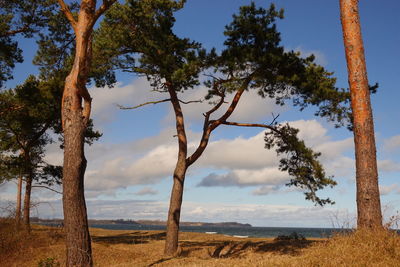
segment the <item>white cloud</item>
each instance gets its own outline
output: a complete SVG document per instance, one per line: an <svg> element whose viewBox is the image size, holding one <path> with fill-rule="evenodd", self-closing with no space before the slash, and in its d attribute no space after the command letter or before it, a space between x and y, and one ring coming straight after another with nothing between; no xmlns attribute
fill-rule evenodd
<svg viewBox="0 0 400 267"><path fill-rule="evenodd" d="M312 50L306 49L301 46L299 46L295 48L294 51L299 52L300 52L302 57L307 57L313 54L315 57L315 62L320 65L326 66L328 63L328 61L325 54L321 51L317 50Z"/></svg>
<svg viewBox="0 0 400 267"><path fill-rule="evenodd" d="M145 195L154 195L158 194L158 191L153 189L149 187L145 187L143 188L135 193L135 194L140 196Z"/></svg>
<svg viewBox="0 0 400 267"><path fill-rule="evenodd" d="M400 192L400 188L398 184L393 184L391 185L380 185L379 188L380 195L387 195L393 192L397 192L398 193Z"/></svg>
<svg viewBox="0 0 400 267"><path fill-rule="evenodd" d="M272 119L271 113L278 113L284 111L284 107L276 105L274 101L268 98L263 98L259 96L255 90L251 90L245 92L242 96L235 110L229 119L229 121L244 122L263 122ZM214 106L209 104L209 101L204 101L201 103L182 104L182 107L186 122L190 124L195 123L202 122L204 117L203 114L212 108ZM177 96L184 101L203 100L209 89L203 86L200 86L194 89L185 91ZM230 102L233 98L234 94L230 94L225 99L226 103L221 106L219 110L212 114L211 119L216 119L226 112ZM164 120L166 122L174 121L173 110L170 108L168 113ZM216 98L215 100L220 100Z"/></svg>
<svg viewBox="0 0 400 267"><path fill-rule="evenodd" d="M174 128L167 128L158 135L122 144L108 144L96 143L92 146L87 148L88 168L86 174L85 184L89 196L93 197L100 194L114 194L116 189L136 185L145 185L158 183L162 180L172 175L176 163L177 145ZM288 182L289 178L287 173L278 170L279 159L274 150L268 150L264 148L264 129L257 134L248 138L240 137L233 139L223 139L210 142L202 157L189 170L194 171L205 168L217 171L207 176L199 184L205 186L255 186L282 185ZM351 139L335 141L330 141L325 128L315 120L307 121L303 120L289 123L300 130L299 136L306 140L307 144L314 146L317 151L323 152L322 160L326 167L328 175L335 174L341 176L352 174L354 164L353 160L342 155L350 147ZM196 140L189 144L189 150L193 151L200 137L200 133L188 131L189 140Z"/></svg>
<svg viewBox="0 0 400 267"><path fill-rule="evenodd" d="M149 101L160 100L160 94L151 90L151 88L148 82L145 78L137 78L130 84L126 85L116 84L114 88L98 88L94 87L89 90L93 99L92 106L92 116L96 126L112 121L120 110L117 105L120 105L130 107L135 106Z"/></svg>
<svg viewBox="0 0 400 267"><path fill-rule="evenodd" d="M273 193L277 193L280 189L281 188L280 186L272 185L265 185L256 189L251 193L254 195L268 195Z"/></svg>
<svg viewBox="0 0 400 267"><path fill-rule="evenodd" d="M266 185L264 184L275 185L282 184L287 182L289 178L287 173L281 171L276 168L266 168L259 170L254 170L238 169L228 173L219 175L212 173L204 178L202 180L197 186L237 186L241 187L243 186Z"/></svg>
<svg viewBox="0 0 400 267"><path fill-rule="evenodd" d="M383 148L384 150L389 151L394 151L399 149L400 147L400 135L397 135L385 140L384 139Z"/></svg>
<svg viewBox="0 0 400 267"><path fill-rule="evenodd" d="M400 167L399 163L395 162L391 160L378 160L377 162L378 166L378 170L380 171L389 172L396 172L400 171Z"/></svg>
<svg viewBox="0 0 400 267"><path fill-rule="evenodd" d="M278 227L287 226L329 227L331 224L330 218L333 213L337 212L337 209L329 207L324 208L312 206L288 205L242 204L204 203L185 201L182 207L181 221L221 222L226 221L236 221L242 223L248 223L260 226L274 226ZM113 219L120 218L137 220L141 219L162 220L167 220L168 202L136 200L87 200L87 209L89 219ZM43 218L58 218L62 217L62 212L61 201L54 201L48 204L43 204L38 207L36 214ZM49 210L49 204L53 208Z"/></svg>

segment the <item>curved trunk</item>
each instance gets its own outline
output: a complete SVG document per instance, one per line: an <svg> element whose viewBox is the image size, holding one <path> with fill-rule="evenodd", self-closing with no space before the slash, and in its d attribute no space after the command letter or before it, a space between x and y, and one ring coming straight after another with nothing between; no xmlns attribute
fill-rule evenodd
<svg viewBox="0 0 400 267"><path fill-rule="evenodd" d="M66 266L93 266L92 258L91 241L88 229L88 224L86 206L84 194L84 176L87 162L84 153L84 134L89 121L91 109L91 97L86 87L89 71L91 66L92 52L92 46L91 39L93 28L97 20L117 0L110 0L104 1L96 11L97 0L81 0L80 9L76 18L64 0L58 0L61 10L66 16L75 32L75 51L74 62L70 73L66 79L63 95L62 104L62 125L64 136L63 194L64 226L66 234L67 259L66 260Z"/></svg>
<svg viewBox="0 0 400 267"><path fill-rule="evenodd" d="M22 175L20 175L18 179L17 192L16 212L15 214L16 218L16 225L18 229L20 227L21 219L21 206L22 185L23 181L22 180Z"/></svg>
<svg viewBox="0 0 400 267"><path fill-rule="evenodd" d="M71 72L66 79L62 102L62 121L64 137L63 191L64 228L66 235L67 261L66 266L93 266L92 255L91 240L88 228L87 212L84 193L84 176L87 162L84 153L84 134L89 120L91 104L91 98L86 88L87 76L90 65L91 57L91 29L87 29L90 19L85 17L84 14L80 14L80 24L77 25L76 38L76 49L75 60Z"/></svg>
<svg viewBox="0 0 400 267"><path fill-rule="evenodd" d="M382 227L382 219L380 197L378 183L378 177L373 119L367 75L365 59L358 8L358 0L340 0L341 18L348 71L348 75L351 97L351 104L353 116L353 125L355 148L356 170L357 202L357 224L359 228L370 227Z"/></svg>
<svg viewBox="0 0 400 267"><path fill-rule="evenodd" d="M25 227L28 232L30 232L30 207L31 203L30 199L31 197L32 181L32 177L33 176L29 175L26 177L25 194L24 199L23 218L23 222Z"/></svg>
<svg viewBox="0 0 400 267"><path fill-rule="evenodd" d="M81 37L77 37L77 46L76 59L71 73L66 80L63 97L62 114L64 138L63 190L64 227L66 235L67 259L67 266L93 266L92 258L91 241L88 226L87 213L84 192L84 176L87 162L84 153L84 134L87 126L88 116L85 116L85 110L90 101L82 108L82 91L88 92L85 87L86 79L82 80L81 72L83 72L80 59L88 57L85 50L88 50L89 40Z"/></svg>
<svg viewBox="0 0 400 267"><path fill-rule="evenodd" d="M179 228L181 207L182 205L184 182L186 170L186 166L185 159L178 159L173 178L173 187L171 192L170 205L168 215L167 225L166 240L164 254L170 256L177 254L178 244Z"/></svg>
<svg viewBox="0 0 400 267"><path fill-rule="evenodd" d="M172 256L176 254L178 247L179 224L180 220L180 216L183 194L185 174L187 169L186 159L187 155L187 142L184 123L184 119L180 104L173 86L169 86L168 90L171 97L171 102L174 109L176 120L176 125L179 148L178 154L178 158L173 178L173 186L171 194L169 211L168 213L167 226L166 239L164 253L165 255Z"/></svg>

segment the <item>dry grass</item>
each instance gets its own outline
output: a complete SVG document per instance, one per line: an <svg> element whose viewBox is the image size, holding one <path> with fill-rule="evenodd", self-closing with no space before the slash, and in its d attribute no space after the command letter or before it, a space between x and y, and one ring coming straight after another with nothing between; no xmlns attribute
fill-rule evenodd
<svg viewBox="0 0 400 267"><path fill-rule="evenodd" d="M400 258L400 238L397 234L384 231L360 231L356 233L345 235L338 235L328 240L284 241L276 241L264 238L249 238L243 239L219 235L211 235L196 233L180 233L180 256L175 258L164 258L162 254L165 236L165 232L159 231L128 231L91 229L95 266L113 267L132 266L251 266L399 266ZM61 229L38 226L34 226L31 236L21 232L16 232L10 223L1 222L0 229L0 258L1 266L39 266L39 261L44 266L61 266L65 259L65 250L63 242L63 234ZM44 265L47 261L48 265Z"/></svg>

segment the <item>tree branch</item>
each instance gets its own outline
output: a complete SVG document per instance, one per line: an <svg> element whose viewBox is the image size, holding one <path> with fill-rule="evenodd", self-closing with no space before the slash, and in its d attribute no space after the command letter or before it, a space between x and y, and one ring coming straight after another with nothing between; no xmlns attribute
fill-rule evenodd
<svg viewBox="0 0 400 267"><path fill-rule="evenodd" d="M109 7L117 1L115 0L103 0L103 2L101 6L100 6L98 10L96 10L93 21L94 21L94 24L100 16L108 9L111 8Z"/></svg>
<svg viewBox="0 0 400 267"><path fill-rule="evenodd" d="M276 129L277 128L271 125L266 124L248 123L243 123L233 122L223 121L225 122L221 122L221 124L226 125L238 126L243 127L257 127L269 129L272 131L279 133L281 133L280 131Z"/></svg>
<svg viewBox="0 0 400 267"><path fill-rule="evenodd" d="M198 103L202 103L203 101L204 100L199 100L185 101L178 99L179 102L183 104Z"/></svg>
<svg viewBox="0 0 400 267"><path fill-rule="evenodd" d="M73 16L72 12L71 11L67 5L65 4L64 0L57 0L61 8L61 10L65 15L71 24L75 32L76 30L76 26L77 22Z"/></svg>
<svg viewBox="0 0 400 267"><path fill-rule="evenodd" d="M117 104L117 106L121 109L125 110L136 109L146 105L152 104L156 104L166 102L171 101L170 97L169 99L167 99L156 101L151 101L140 104L136 106L130 107L125 107L121 105Z"/></svg>
<svg viewBox="0 0 400 267"><path fill-rule="evenodd" d="M213 88L214 90L220 98L219 102L212 108L207 112L203 114L204 116L203 132L199 145L192 155L187 158L186 161L187 166L191 165L201 156L208 144L209 138L211 133L213 129L210 126L209 119L212 113L219 109L222 105L224 102L225 98L225 94L218 89L218 87L222 82L223 81L219 81L215 83L214 82Z"/></svg>
<svg viewBox="0 0 400 267"><path fill-rule="evenodd" d="M24 26L18 29L12 30L7 32L2 35L3 36L10 36L15 35L19 33L22 33L29 30L29 25L31 24L25 24Z"/></svg>
<svg viewBox="0 0 400 267"><path fill-rule="evenodd" d="M44 188L52 191L59 194L62 194L62 192L60 192L49 187L41 185L33 185L32 188L35 188L33 187L38 188Z"/></svg>

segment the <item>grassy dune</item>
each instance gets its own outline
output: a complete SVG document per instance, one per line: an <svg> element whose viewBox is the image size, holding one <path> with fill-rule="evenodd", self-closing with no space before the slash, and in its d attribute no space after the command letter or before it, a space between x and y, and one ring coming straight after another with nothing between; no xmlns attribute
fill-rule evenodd
<svg viewBox="0 0 400 267"><path fill-rule="evenodd" d="M265 238L237 238L220 235L210 235L199 233L180 233L180 255L174 258L166 258L162 255L165 233L161 231L139 231L91 229L94 259L95 266L111 267L116 266L235 266L394 266L400 266L400 236L384 231L361 231L352 234L336 236L328 240L319 239L307 240L281 241ZM61 229L38 226L34 226L31 236L21 232L16 232L11 223L2 222L0 226L0 260L1 266L62 266L65 259L65 250L63 242L63 233Z"/></svg>

